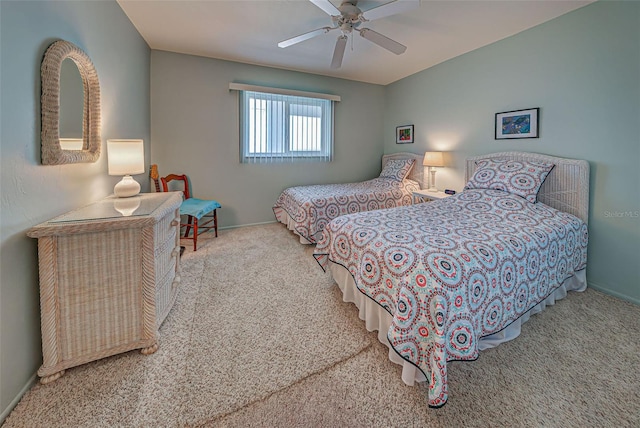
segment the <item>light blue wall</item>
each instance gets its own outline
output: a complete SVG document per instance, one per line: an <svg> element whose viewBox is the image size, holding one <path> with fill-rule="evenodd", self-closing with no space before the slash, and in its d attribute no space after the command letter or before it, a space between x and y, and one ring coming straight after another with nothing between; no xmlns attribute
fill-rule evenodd
<svg viewBox="0 0 640 428"><path fill-rule="evenodd" d="M588 160L591 166L590 217L590 234L588 280L590 285L640 304L640 125L640 3L600 1L504 40L461 56L387 86L385 116L385 152L392 152L398 149L393 142L395 126L414 123L419 151L434 150L451 151L450 166L437 172L437 187L460 189L464 186L463 176L465 156L509 150L522 150ZM533 107L540 107L540 138L523 140L494 140L494 113Z"/></svg>
<svg viewBox="0 0 640 428"><path fill-rule="evenodd" d="M204 197L216 197L225 205L220 214L222 227L274 220L271 205L282 189L293 184L356 181L377 175L381 153L400 151L451 150L451 167L438 171L438 187L462 188L463 159L470 155L507 150L526 150L589 160L592 167L589 266L589 284L629 299L640 302L640 219L633 216L640 211L640 4L633 2L598 2L535 28L384 87L276 69L155 51L151 53L115 1L39 2L0 1L1 176L0 259L0 410L7 410L41 364L36 243L24 235L31 226L109 194L118 178L107 176L105 146L98 163L57 166L40 166L40 63L46 47L55 40L66 39L83 48L95 64L102 86L102 138L144 138L147 158L160 164L161 172L186 171L192 176L195 192ZM267 167L238 164L237 101L227 84L233 81L339 94L344 99L336 108L336 161L328 164L301 164ZM541 138L522 141L494 141L493 136L494 112L541 106ZM416 125L416 143L410 146L395 146L395 126L411 123ZM149 189L146 176L137 176L145 191ZM150 134L154 142L150 155Z"/></svg>
<svg viewBox="0 0 640 428"><path fill-rule="evenodd" d="M27 237L26 232L30 227L72 209L79 207L110 194L118 178L108 176L105 141L109 138L144 138L149 160L150 126L149 95L150 50L115 1L22 1L14 2L2 0L0 4L0 43L1 57L0 80L1 101L0 164L1 168L0 269L0 410L4 416L41 364L40 315L36 241ZM70 41L84 50L93 61L99 77L102 96L102 154L96 163L55 166L42 166L40 161L40 66L46 47L59 38ZM137 176L145 191L149 189L148 177Z"/></svg>
<svg viewBox="0 0 640 428"><path fill-rule="evenodd" d="M159 51L152 51L151 86L152 140L152 161L158 163L161 176L176 172L188 173L196 197L217 199L223 206L218 215L222 227L275 221L272 206L282 189L294 185L359 181L379 175L381 164L384 98L384 86L374 85L278 69ZM243 83L341 95L342 100L335 105L335 160L329 163L311 162L271 165L239 164L239 147L238 92L228 90L231 82Z"/></svg>

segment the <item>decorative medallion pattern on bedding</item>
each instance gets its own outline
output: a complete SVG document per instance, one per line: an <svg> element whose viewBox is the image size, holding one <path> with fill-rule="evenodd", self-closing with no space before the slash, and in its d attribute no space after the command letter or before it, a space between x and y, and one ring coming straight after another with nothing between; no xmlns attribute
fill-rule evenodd
<svg viewBox="0 0 640 428"><path fill-rule="evenodd" d="M476 162L477 169L463 190L472 189L493 189L500 190L520 196L528 201L532 203L536 203L539 190L548 175L555 165L543 162L535 161L521 161L506 159L494 158L496 159L488 159Z"/></svg>
<svg viewBox="0 0 640 428"><path fill-rule="evenodd" d="M392 159L387 162L380 174L379 177L393 178L400 181L405 179L407 177L415 163L415 159Z"/></svg>
<svg viewBox="0 0 640 428"><path fill-rule="evenodd" d="M341 265L351 274L358 289L389 312L394 317L387 337L392 347L406 360L417 366L430 382L428 402L431 407L443 406L448 398L447 375L447 362L454 360L475 360L478 356L478 342L480 338L502 330L548 296L573 274L586 267L588 235L586 224L575 216L557 210L542 203L532 204L520 197L499 190L472 189L442 200L401 208L338 217L327 225L322 239L318 243L313 256L324 269L331 262Z"/></svg>
<svg viewBox="0 0 640 428"><path fill-rule="evenodd" d="M420 190L420 184L410 179L399 180L392 178L379 177L365 182L340 184L297 186L285 189L278 198L273 208L276 218L281 222L285 223L285 213L295 223L293 227L294 232L303 237L311 243L315 243L319 240L326 225L333 219L342 215L393 207L411 205L413 191Z"/></svg>

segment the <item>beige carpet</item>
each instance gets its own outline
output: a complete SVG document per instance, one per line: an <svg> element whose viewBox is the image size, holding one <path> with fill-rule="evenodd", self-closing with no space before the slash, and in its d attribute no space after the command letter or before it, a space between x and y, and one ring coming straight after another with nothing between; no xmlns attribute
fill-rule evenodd
<svg viewBox="0 0 640 428"><path fill-rule="evenodd" d="M407 387L400 379L400 368L387 360L387 350L358 318L355 306L342 302L339 290L314 262L311 247L302 245L279 223L221 231L219 238L203 237L196 254L187 249L183 258L183 285L174 307L162 327L160 351L148 357L134 351L71 369L53 384L34 386L8 417L2 427L198 426L233 427L260 426L268 427L479 426L600 426L640 427L640 308L590 289L583 293L573 293L524 325L520 338L483 353L476 362L449 362L449 403L439 410L426 407L425 386Z"/></svg>

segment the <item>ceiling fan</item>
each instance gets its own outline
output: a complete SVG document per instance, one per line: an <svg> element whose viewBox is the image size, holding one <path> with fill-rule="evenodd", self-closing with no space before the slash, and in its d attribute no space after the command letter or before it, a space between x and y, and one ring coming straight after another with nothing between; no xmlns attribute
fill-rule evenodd
<svg viewBox="0 0 640 428"><path fill-rule="evenodd" d="M328 26L317 29L277 43L280 48L285 48L336 29L340 29L342 34L338 37L335 47L331 64L331 68L336 69L341 67L345 49L349 35L355 30L364 38L388 50L397 55L404 53L407 47L369 28L361 28L360 24L411 10L419 6L420 0L394 0L377 7L362 12L357 6L358 0L344 0L339 7L335 7L329 0L308 0L331 16L333 26Z"/></svg>

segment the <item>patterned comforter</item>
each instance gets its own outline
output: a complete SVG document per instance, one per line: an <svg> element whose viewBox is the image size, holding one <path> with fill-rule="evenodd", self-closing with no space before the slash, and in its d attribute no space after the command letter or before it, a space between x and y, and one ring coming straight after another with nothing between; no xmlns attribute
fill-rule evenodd
<svg viewBox="0 0 640 428"><path fill-rule="evenodd" d="M520 197L497 190L475 189L441 200L400 208L339 217L326 226L323 237L317 245L314 256L324 269L329 262L340 264L350 272L358 289L388 311L393 318L388 334L389 343L402 357L422 370L429 382L429 406L441 407L447 400L447 362L454 360L472 360L478 358L478 339L501 330L547 297L575 272L586 267L588 234L586 224L576 217L540 203L533 204Z"/></svg>
<svg viewBox="0 0 640 428"><path fill-rule="evenodd" d="M412 204L412 192L420 189L419 183L409 179L399 180L379 177L371 180L356 183L300 186L288 188L283 191L273 207L274 213L278 221L287 224L286 212L293 222L292 229L296 233L312 243L316 243L321 237L325 226L333 219L342 215Z"/></svg>

